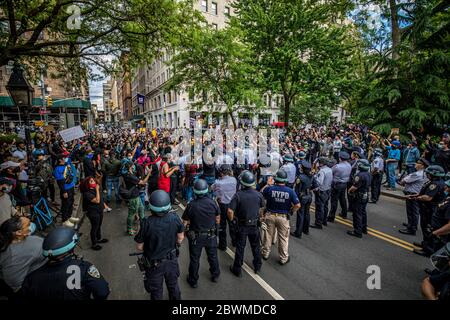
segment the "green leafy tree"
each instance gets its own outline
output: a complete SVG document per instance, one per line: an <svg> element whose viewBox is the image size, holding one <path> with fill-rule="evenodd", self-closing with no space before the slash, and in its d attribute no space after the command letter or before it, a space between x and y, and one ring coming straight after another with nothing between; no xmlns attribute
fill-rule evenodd
<svg viewBox="0 0 450 320"><path fill-rule="evenodd" d="M373 125L375 129L387 133L394 127L400 127L404 133L410 130L424 130L428 132L436 132L450 121L449 75L450 71L449 38L449 2L438 0L430 1L418 0L413 3L406 2L396 5L398 24L403 26L400 30L401 38L396 48L397 54L392 54L392 46L386 50L387 54L375 56L369 54L366 62L372 73L367 73L366 84L355 94L357 101L354 113L367 123Z"/></svg>
<svg viewBox="0 0 450 320"><path fill-rule="evenodd" d="M251 46L254 62L262 76L262 80L259 84L263 90L279 93L283 96L283 109L285 122L289 122L291 106L295 98L301 95L306 96L313 96L324 88L332 89L345 72L348 58L352 51L347 40L351 34L352 26L344 23L346 12L352 8L351 1L338 1L288 0L284 1L272 0L247 0L234 2L236 16L231 22L243 31L245 41Z"/></svg>
<svg viewBox="0 0 450 320"><path fill-rule="evenodd" d="M93 66L99 66L107 71L111 70L115 60L126 50L128 54L128 63L132 66L152 59L161 48L172 42L197 20L198 15L192 8L192 1L159 0L5 0L0 2L0 66L17 59L24 63L31 72L62 59L65 65L70 66L70 72L75 72L74 67L93 73Z"/></svg>
<svg viewBox="0 0 450 320"><path fill-rule="evenodd" d="M261 93L255 89L255 77L257 77L256 69L251 62L251 53L248 46L241 41L239 31L233 27L219 30L204 27L202 28L193 28L179 44L175 49L176 53L170 61L173 69L173 76L166 85L168 89L184 90L194 97L200 97L192 105L199 110L206 108L210 113L221 112L231 117L234 127L237 127L236 120L234 114L245 111L253 113L257 113L261 106Z"/></svg>

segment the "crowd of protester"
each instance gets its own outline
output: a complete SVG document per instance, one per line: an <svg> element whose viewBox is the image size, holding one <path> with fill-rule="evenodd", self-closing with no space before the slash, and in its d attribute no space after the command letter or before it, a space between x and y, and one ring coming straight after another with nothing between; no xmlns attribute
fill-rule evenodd
<svg viewBox="0 0 450 320"><path fill-rule="evenodd" d="M286 175L285 185L294 190L302 202L298 211L295 231L290 234L298 239L309 232L311 202L315 201L315 221L311 226L319 229L333 221L339 204L342 217L347 218L347 212L363 211L361 229L354 231L353 235L361 236L360 232L367 233L367 225L371 223L364 206L368 203L377 204L382 191L405 195L406 205L404 234L415 235L420 226L423 238L422 243L415 243L419 255L430 256L448 242L450 231L449 195L450 185L450 138L448 133L433 137L416 135L410 132L402 136L394 129L387 138L363 125L345 125L300 127L281 130L279 149L269 150L267 162L258 159L255 142L247 141L242 151L235 142L235 152L245 154L245 164L231 163L231 170L221 170L225 157L213 164L195 162L187 163L185 153L175 157L170 153L182 139L172 139L173 129L136 130L117 128L90 131L82 138L67 143L55 132L38 131L34 133L29 155L24 141L18 138L9 143L4 141L0 147L0 281L2 294L9 295L19 292L26 275L44 265L47 259L42 255L42 238L32 235L35 228L30 182L35 178L39 178L39 193L56 211L53 222L72 228L80 222L74 211L74 203L77 193L81 193L82 209L91 224L90 239L92 250L101 250L108 241L102 234L103 215L111 210L124 204L128 207L128 216L124 224L124 231L131 236L138 234L140 222L149 210L149 197L155 190L163 190L169 194L172 205L189 202L194 198L193 185L199 179L205 179L214 195L220 198L220 207L231 203L231 196L224 196L223 186L229 185L226 179L237 178L245 171L251 171L257 178L257 190L262 190L266 184L272 184L278 170L271 170L271 163L278 162ZM358 184L359 174L365 167L369 173L370 197L357 202L352 187ZM311 184L305 187L302 183L301 174L311 178ZM221 233L225 229L227 222L223 220ZM214 140L203 145L216 144ZM361 209L354 204L362 202ZM223 241L218 248L227 246ZM234 183L239 186L239 178Z"/></svg>

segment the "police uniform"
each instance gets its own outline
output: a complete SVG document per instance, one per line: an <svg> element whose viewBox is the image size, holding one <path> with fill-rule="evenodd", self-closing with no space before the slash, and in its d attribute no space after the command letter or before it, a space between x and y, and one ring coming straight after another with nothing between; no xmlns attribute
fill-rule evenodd
<svg viewBox="0 0 450 320"><path fill-rule="evenodd" d="M204 197L198 198L191 201L187 206L182 217L183 221L189 221L189 230L187 233L189 241L189 250L190 254L189 273L187 280L190 285L195 287L199 278L198 272L200 259L203 248L205 249L210 267L209 269L213 279L217 279L220 274L219 263L217 253L216 222L216 217L220 215L220 210L216 202L207 196L205 195Z"/></svg>
<svg viewBox="0 0 450 320"><path fill-rule="evenodd" d="M94 299L103 300L107 298L110 292L108 284L95 266L88 262L73 257L75 256L69 256L61 261L52 261L28 275L22 284L21 293L24 298L32 300L85 300Z"/></svg>
<svg viewBox="0 0 450 320"><path fill-rule="evenodd" d="M357 189L354 193L354 202L353 223L354 233L358 235L362 235L362 233L367 233L367 213L366 209L368 201L368 194L371 181L371 176L369 172L361 171L357 173L354 179L353 186Z"/></svg>
<svg viewBox="0 0 450 320"><path fill-rule="evenodd" d="M357 172L357 160L352 160L351 163L352 169L349 182L348 181L347 187L347 191L348 207L347 211L352 212L352 214L355 210L355 203L356 199L355 198L355 194L348 193L348 191L352 186L354 184L354 180L356 176ZM342 215L343 219L348 217L346 215Z"/></svg>
<svg viewBox="0 0 450 320"><path fill-rule="evenodd" d="M299 238L301 238L302 233L309 234L310 216L310 206L312 202L312 198L311 189L313 180L312 176L304 173L300 173L298 177L298 182L295 189L301 205L300 209L297 211L296 228L293 235ZM311 165L308 166L311 167Z"/></svg>
<svg viewBox="0 0 450 320"><path fill-rule="evenodd" d="M332 170L333 174L333 179L331 191L331 204L329 213L325 212L326 218L325 216L323 221L334 222L335 216L339 201L342 211L340 215L344 217L347 216L347 205L346 194L347 184L350 179L351 170L351 166L347 161L343 161L333 166ZM348 154L346 154L346 159L348 159ZM341 152L341 157L343 157L342 154Z"/></svg>
<svg viewBox="0 0 450 320"><path fill-rule="evenodd" d="M423 246L431 237L431 224L432 218L435 213L438 205L445 197L444 191L445 187L444 179L434 179L426 182L419 193L419 196L424 195L429 195L432 199L430 202L420 201L419 202L420 224L423 236Z"/></svg>
<svg viewBox="0 0 450 320"><path fill-rule="evenodd" d="M243 263L245 246L247 238L248 238L253 254L253 266L256 273L260 270L262 265L261 254L260 233L258 227L260 209L264 207L264 200L261 193L252 188L249 188L239 191L235 194L230 204L230 209L234 212L234 216L237 223L236 250L234 263L231 269L235 275L241 275L241 270Z"/></svg>
<svg viewBox="0 0 450 320"><path fill-rule="evenodd" d="M372 162L372 166L371 167L376 170L372 170L371 192L371 202L375 202L374 203L378 201L381 193L381 189L384 166L384 161L382 157L381 156L377 156Z"/></svg>
<svg viewBox="0 0 450 320"><path fill-rule="evenodd" d="M323 225L327 225L327 221L325 220L328 209L328 202L330 197L330 193L333 177L332 170L328 166L324 165L320 170L315 177L315 182L318 189L315 193L315 224L310 226L316 228L321 229Z"/></svg>
<svg viewBox="0 0 450 320"><path fill-rule="evenodd" d="M282 169L287 173L288 179L286 186L293 188L295 183L296 177L296 168L294 164L290 162L289 162L285 164L280 168Z"/></svg>
<svg viewBox="0 0 450 320"><path fill-rule="evenodd" d="M433 197L432 202L423 202L419 201L420 205L421 219L421 226L424 238L422 244L423 252L427 255L431 255L446 243L444 242L448 237L441 239L433 235L432 232L444 226L450 219L449 207L450 207L449 201L450 197L445 197L444 191L445 189L445 184L442 179L430 181L432 183L426 183L423 187L428 186L424 191L426 195ZM422 215L425 221L428 225L422 224Z"/></svg>
<svg viewBox="0 0 450 320"><path fill-rule="evenodd" d="M280 263L283 264L289 262L288 245L290 230L289 218L292 206L299 204L299 200L293 189L283 185L275 185L271 186L267 186L263 191L263 195L267 202L266 204L267 212L265 219L268 229L267 236L263 244L262 254L265 259L268 258L271 250L272 242L276 230L277 231L278 237L278 247L280 258Z"/></svg>
<svg viewBox="0 0 450 320"><path fill-rule="evenodd" d="M230 235L231 241L233 246L236 246L236 233L231 223L227 218L227 211L233 196L235 195L237 186L237 181L235 177L227 176L218 179L212 186L212 190L216 195L220 210L221 213L219 235L219 243L218 248L221 250L226 250L227 244L227 220L229 225Z"/></svg>
<svg viewBox="0 0 450 320"><path fill-rule="evenodd" d="M161 300L163 297L163 278L165 279L166 285L169 292L169 300L181 300L181 295L178 283L178 278L180 274L177 256L177 234L184 232L184 227L180 219L174 211L171 211L162 216L153 215L143 219L139 232L135 237L135 242L144 244L144 251L143 255L146 263L145 278L144 282L145 288L151 295L151 300Z"/></svg>

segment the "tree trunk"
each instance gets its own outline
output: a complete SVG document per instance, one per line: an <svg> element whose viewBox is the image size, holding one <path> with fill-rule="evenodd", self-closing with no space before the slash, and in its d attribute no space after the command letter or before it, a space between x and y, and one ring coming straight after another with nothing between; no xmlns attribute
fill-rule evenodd
<svg viewBox="0 0 450 320"><path fill-rule="evenodd" d="M392 40L392 58L396 61L399 57L398 49L400 44L400 30L398 20L398 18L396 0L389 0L390 9L391 15L391 26L392 32L391 30Z"/></svg>
<svg viewBox="0 0 450 320"><path fill-rule="evenodd" d="M227 112L227 115L229 115L232 121L234 129L235 131L237 128L237 126L236 121L231 112Z"/></svg>

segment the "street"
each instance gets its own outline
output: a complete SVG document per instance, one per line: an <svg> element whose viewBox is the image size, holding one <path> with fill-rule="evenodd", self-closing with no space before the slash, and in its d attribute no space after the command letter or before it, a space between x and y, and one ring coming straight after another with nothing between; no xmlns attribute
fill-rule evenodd
<svg viewBox="0 0 450 320"><path fill-rule="evenodd" d="M340 219L321 230L310 229L310 236L305 236L301 239L290 237L289 244L291 262L284 266L279 266L275 245L268 261L264 261L261 273L255 275L250 267L252 259L249 245L247 244L245 261L247 265L241 279L231 274L228 268L231 263L234 249L230 246L226 252L219 251L219 259L222 274L218 283L211 283L205 253L203 253L200 269L199 288L191 289L186 280L189 259L187 239L183 242L180 252L180 285L183 299L188 300L231 299L235 300L286 299L421 299L420 288L421 280L425 277L424 268L431 266L429 260L411 253L412 241L420 241L420 234L414 237L403 235L397 232L405 218L404 202L383 196L376 205L368 204L368 222L372 232L361 240L345 235L351 222ZM141 275L136 263L136 258L128 255L136 250L133 238L125 235L125 226L127 210L123 205L104 215L103 236L111 240L98 252L90 250L89 233L90 224L86 218L81 228L82 235L81 246L83 250L77 250L86 260L95 264L110 284L111 292L109 299L118 300L128 299L135 300L149 299L149 295L145 292ZM369 265L378 265L381 270L381 290L369 290L365 284L369 276L366 272ZM183 211L177 206L179 215ZM295 222L295 217L291 222L291 227ZM165 295L167 299L167 289Z"/></svg>

